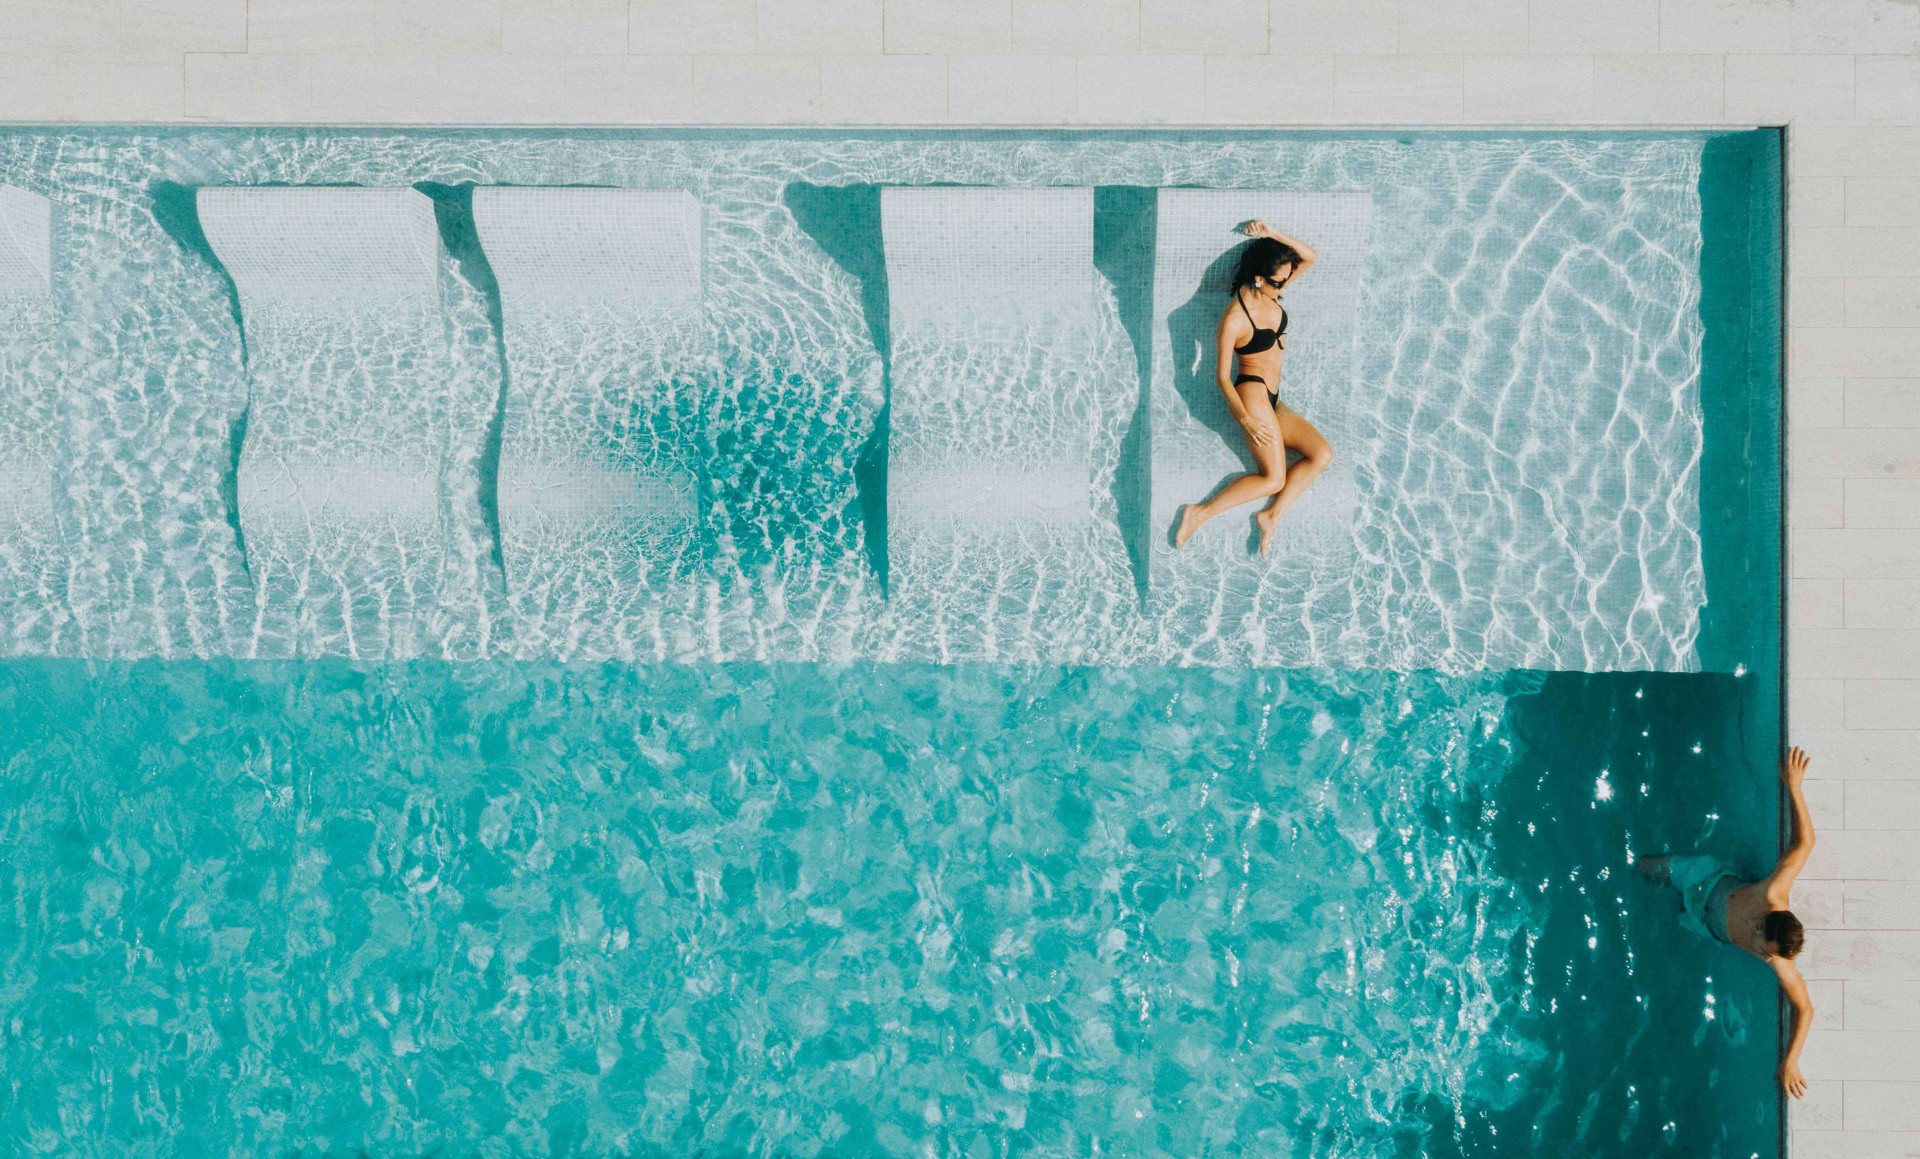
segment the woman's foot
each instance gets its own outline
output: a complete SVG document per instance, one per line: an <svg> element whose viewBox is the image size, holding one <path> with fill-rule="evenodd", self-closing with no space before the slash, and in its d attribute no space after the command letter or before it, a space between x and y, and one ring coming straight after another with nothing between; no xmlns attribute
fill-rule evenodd
<svg viewBox="0 0 1920 1159"><path fill-rule="evenodd" d="M1194 533L1206 520L1200 513L1200 506L1196 504L1183 505L1181 518L1174 535L1175 548L1183 548Z"/></svg>
<svg viewBox="0 0 1920 1159"><path fill-rule="evenodd" d="M1262 559L1268 558L1274 531L1282 512L1271 507L1256 514L1255 519L1259 529L1258 551Z"/></svg>

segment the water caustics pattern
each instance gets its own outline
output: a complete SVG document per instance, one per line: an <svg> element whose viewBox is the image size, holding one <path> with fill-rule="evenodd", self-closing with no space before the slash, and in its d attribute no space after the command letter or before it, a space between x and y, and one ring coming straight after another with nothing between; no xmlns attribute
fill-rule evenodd
<svg viewBox="0 0 1920 1159"><path fill-rule="evenodd" d="M693 634L696 617L669 596L700 563L700 392L713 377L702 300L702 213L698 202L685 191L489 188L473 192L474 224L501 296L508 385L498 478L499 521L505 583L518 647L563 657L652 655Z"/></svg>
<svg viewBox="0 0 1920 1159"><path fill-rule="evenodd" d="M250 131L80 137L0 135L0 180L48 191L75 224L55 264L69 445L61 448L71 564L60 655L441 655L696 660L1015 660L1088 663L1689 669L1702 595L1697 524L1699 138L1155 138L510 136ZM1184 483L1153 440L1177 432L1152 381L1174 365L1170 330L1134 324L1131 304L1154 295L1155 268L1090 270L1084 257L1102 212L997 211L985 239L1055 237L1082 256L1025 271L908 253L919 238L883 227L879 198L859 221L823 222L795 211L798 186L934 195L1086 200L1101 187L1166 191L1167 256L1185 203L1232 215L1362 197L1372 214L1359 254L1346 225L1293 304L1301 341L1282 391L1324 410L1352 369L1334 475L1314 503L1351 509L1322 566L1298 558L1332 529L1305 508L1273 566L1169 561L1159 507ZM702 352L656 336L670 311L540 306L470 254L437 256L438 309L320 310L234 303L219 262L196 259L161 187L352 185L403 192L445 190L572 186L683 191L700 209ZM541 436L599 452L640 437L676 462L634 502L680 510L692 474L693 530L671 553L646 551L568 577L566 550L538 553L557 587L512 583L513 536L558 524L520 518L533 496L606 495L576 472L565 488L513 475L541 398L558 404ZM1026 308L1015 280L1036 273L1086 286L1087 314L1051 318ZM1360 270L1349 346L1309 281L1357 261ZM1008 462L1059 440L1019 488L1062 498L1067 509L1005 503ZM617 434L591 401L599 384L650 398ZM877 268L851 263L835 232L885 234ZM397 496L432 492L436 529L400 518ZM942 600L940 590L983 593L978 605ZM298 447L326 454L266 469ZM1209 555L1234 550L1231 517Z"/></svg>
<svg viewBox="0 0 1920 1159"><path fill-rule="evenodd" d="M447 566L445 475L473 463L452 453L452 413L461 392L451 356L442 292L443 260L432 202L411 188L366 189L210 188L198 192L199 217L211 247L236 287L246 328L246 364L251 395L244 446L237 467L238 516L256 600L254 655L401 657L440 653L439 620L453 601L440 593Z"/></svg>
<svg viewBox="0 0 1920 1159"><path fill-rule="evenodd" d="M0 633L6 652L18 655L52 655L73 643L64 636L70 620L65 592L66 557L56 509L56 466L62 454L59 435L58 316L52 293L51 252L52 206L46 198L12 186L0 185Z"/></svg>
<svg viewBox="0 0 1920 1159"><path fill-rule="evenodd" d="M1111 432L1123 410L1132 361L1113 318L1112 295L1094 268L1093 189L887 189L881 199L892 342L887 531L890 621L896 630L881 655L956 660L1078 660L1105 637L1131 589L1112 498L1112 465L1094 461L1095 431Z"/></svg>

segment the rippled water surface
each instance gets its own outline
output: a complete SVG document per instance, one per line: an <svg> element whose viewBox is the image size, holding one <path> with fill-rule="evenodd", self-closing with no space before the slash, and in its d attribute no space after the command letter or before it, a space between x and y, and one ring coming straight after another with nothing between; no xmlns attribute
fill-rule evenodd
<svg viewBox="0 0 1920 1159"><path fill-rule="evenodd" d="M9 1146L42 1152L767 1155L1276 1155L1749 1154L1769 1147L1772 997L1767 978L1680 935L1671 905L1622 876L1632 848L1699 837L1714 812L1766 819L1767 772L1704 776L1740 746L1724 725L1739 697L1733 677L1596 678L898 666L354 666L343 663L94 666L18 661L0 670L4 714L0 1030Z"/></svg>
<svg viewBox="0 0 1920 1159"><path fill-rule="evenodd" d="M1702 443L1699 177L1706 138L999 136L663 136L229 131L64 135L0 133L0 180L49 196L57 210L54 292L62 323L37 355L59 377L50 528L65 573L46 613L9 626L15 652L50 655L691 660L901 660L1683 670L1694 669L1704 587L1696 492ZM1126 215L1127 196L1179 185L1367 195L1365 235L1324 239L1358 275L1358 314L1336 324L1301 287L1285 392L1338 435L1342 485L1356 491L1351 526L1293 538L1270 564L1223 568L1173 554L1144 497L1177 473L1156 466L1146 378L1179 373L1156 319L1181 304L1152 303L1155 229ZM666 351L656 321L500 299L467 207L473 185L625 185L688 191L704 214L699 340ZM196 187L259 184L417 186L434 197L444 249L438 297L352 321L248 303L217 260L195 206ZM990 313L968 339L914 322L992 271L898 260L875 185L1098 186L1090 218L1024 217L1016 200L987 225L1071 245L1092 313L1066 330L1020 314L1020 286L971 285ZM635 430L674 468L696 522L667 540L560 534L527 505L555 446L624 463ZM913 515L977 488L982 475L1046 456L1060 433L1076 447L1065 499L1088 516L1068 530L966 514L929 541ZM917 597L921 576L995 594L990 607ZM516 535L553 566L515 574ZM607 552L639 557L630 575Z"/></svg>
<svg viewBox="0 0 1920 1159"><path fill-rule="evenodd" d="M1636 853L1701 848L1755 873L1776 844L1777 526L1778 152L1758 135L657 134L18 129L0 132L0 178L54 204L53 295L0 298L0 1151L56 1155L1243 1156L1775 1156L1776 993L1763 967L1682 933L1674 899L1631 878ZM1176 556L1152 517L1187 464L1155 460L1154 420L1190 403L1213 307L1155 299L1162 243L1197 272L1234 243L1156 224L1160 189L1274 190L1350 225L1323 297L1298 289L1283 393L1335 435L1343 500L1308 509L1269 564L1227 540ZM242 296L206 239L197 187L271 184L413 186L432 201L439 251L392 300L268 306ZM701 291L666 310L503 293L475 227L473 186L608 185L685 191L700 207ZM888 240L887 186L1095 187L1004 225L1075 267L948 267L937 248ZM1075 309L996 277L1085 286Z"/></svg>

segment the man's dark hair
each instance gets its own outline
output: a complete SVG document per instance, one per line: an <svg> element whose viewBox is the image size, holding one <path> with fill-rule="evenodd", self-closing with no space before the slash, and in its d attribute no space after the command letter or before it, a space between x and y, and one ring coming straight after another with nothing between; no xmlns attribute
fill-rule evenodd
<svg viewBox="0 0 1920 1159"><path fill-rule="evenodd" d="M1782 957L1792 959L1800 953L1804 944L1804 928L1798 918L1788 910L1768 912L1763 924L1763 937L1774 944Z"/></svg>

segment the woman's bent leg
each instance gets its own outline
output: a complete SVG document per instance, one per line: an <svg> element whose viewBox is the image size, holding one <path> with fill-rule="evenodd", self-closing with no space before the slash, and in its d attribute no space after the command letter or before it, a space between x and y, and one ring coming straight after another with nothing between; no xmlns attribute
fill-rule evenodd
<svg viewBox="0 0 1920 1159"><path fill-rule="evenodd" d="M1183 547L1194 532L1207 521L1233 508L1277 493L1287 485L1286 446L1284 433L1275 415L1270 446L1263 447L1248 436L1248 445L1261 471L1239 476L1204 503L1185 505L1175 536L1176 546ZM1264 386L1256 381L1240 385L1243 404L1257 421L1263 414L1273 415Z"/></svg>
<svg viewBox="0 0 1920 1159"><path fill-rule="evenodd" d="M1256 517L1260 530L1260 554L1264 559L1268 554L1272 537L1277 521L1332 463L1332 449L1327 440L1304 418L1284 407L1276 407L1276 420L1288 448L1299 451L1304 457L1286 470L1283 486L1275 492L1271 504Z"/></svg>

